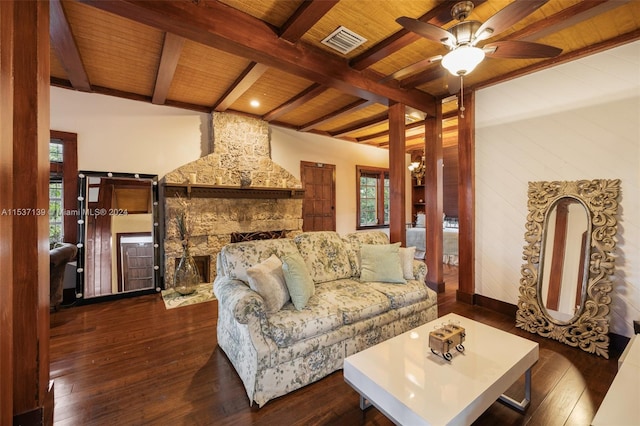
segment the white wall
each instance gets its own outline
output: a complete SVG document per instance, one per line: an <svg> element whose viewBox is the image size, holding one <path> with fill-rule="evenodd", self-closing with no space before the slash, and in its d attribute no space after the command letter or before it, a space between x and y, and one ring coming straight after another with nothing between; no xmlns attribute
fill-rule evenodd
<svg viewBox="0 0 640 426"><path fill-rule="evenodd" d="M178 166L199 158L202 153L201 146L208 147L210 136L210 115L181 109L96 94L89 94L55 87L51 87L51 129L76 133L78 137L78 166L80 170L123 172L157 174L161 177Z"/></svg>
<svg viewBox="0 0 640 426"><path fill-rule="evenodd" d="M343 234L355 231L356 221L356 165L361 165L388 168L388 150L344 141L320 135L300 133L293 130L279 127L271 127L272 160L281 165L299 179L300 175L300 161L307 161L336 165L336 229L338 233ZM407 168L406 207L407 218L411 217L410 199L411 195ZM407 155L407 167L410 161Z"/></svg>
<svg viewBox="0 0 640 426"><path fill-rule="evenodd" d="M80 170L109 171L156 174L160 177L182 165L195 160L209 151L211 137L210 115L186 110L95 94L90 94L51 87L51 129L78 133L78 161ZM388 167L388 150L339 140L315 134L297 132L286 128L271 127L271 139L272 159L298 178L300 177L300 161L319 162L336 165L336 230L342 234L355 231L356 211L355 196L356 186L355 169L356 165ZM411 216L409 180L407 176L407 218Z"/></svg>
<svg viewBox="0 0 640 426"><path fill-rule="evenodd" d="M595 179L621 179L616 273L613 279L612 332L627 336L632 336L632 321L640 319L640 41L629 44L478 91L476 103L476 293L513 304L517 303L527 209L527 181Z"/></svg>

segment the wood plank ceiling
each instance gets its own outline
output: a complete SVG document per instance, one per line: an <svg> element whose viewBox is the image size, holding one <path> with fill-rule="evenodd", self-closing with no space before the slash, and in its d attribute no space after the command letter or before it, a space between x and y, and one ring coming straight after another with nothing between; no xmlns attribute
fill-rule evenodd
<svg viewBox="0 0 640 426"><path fill-rule="evenodd" d="M411 122L411 111L431 113L434 100L443 103L443 138L445 147L457 141L457 99L449 91L449 78L439 62L429 63L428 58L446 53L444 46L407 31L394 21L401 16L416 18L447 29L456 23L449 12L455 1L417 0L191 0L173 1L97 0L69 1L51 0L51 84L80 91L100 93L201 111L226 111L247 114L299 131L313 132L364 144L385 147L389 144L388 106L398 101L407 105L407 150L414 150L423 145L424 127L421 121ZM488 41L511 40L533 41L562 48L562 55L552 59L486 59L465 80L465 89L479 88L635 40L640 39L640 0L550 0L537 10ZM338 53L320 42L341 25L367 39L365 43L346 54ZM507 0L474 0L475 7L468 20L484 21L512 2Z"/></svg>

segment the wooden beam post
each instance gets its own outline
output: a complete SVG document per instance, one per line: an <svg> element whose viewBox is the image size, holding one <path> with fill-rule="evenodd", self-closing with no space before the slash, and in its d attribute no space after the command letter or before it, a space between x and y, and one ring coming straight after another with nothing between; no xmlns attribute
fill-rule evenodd
<svg viewBox="0 0 640 426"><path fill-rule="evenodd" d="M13 424L48 424L53 422L53 392L49 384L49 226L48 219L49 196L48 192L49 172L49 76L50 72L49 3L38 1L13 1L12 29L8 37L13 37L12 97L7 101L2 95L3 103L8 103L13 112L12 116L2 115L3 142L9 142L13 148L2 148L2 186L0 211L12 216L12 228L8 240L3 239L2 256L11 251L12 258L9 264L11 279L7 280L7 273L3 267L3 287L10 286L12 309L11 317L13 345L11 349L13 368L12 378ZM5 44L5 21L3 4L2 43ZM12 134L5 140L6 125L12 127ZM10 175L4 174L9 161L12 168ZM4 82L6 70L3 63L2 78ZM3 371L2 381L8 380ZM4 155L11 156L5 161Z"/></svg>
<svg viewBox="0 0 640 426"><path fill-rule="evenodd" d="M437 102L436 107L436 115L427 117L425 121L425 139L424 143L425 161L425 191L424 198L426 206L425 210L426 216L426 254L425 259L428 270L426 280L428 286L438 292L444 292L445 288L443 277L443 168L442 123L442 102Z"/></svg>
<svg viewBox="0 0 640 426"><path fill-rule="evenodd" d="M459 174L458 193L459 225L459 286L456 297L458 301L474 304L475 282L475 187L474 182L475 176L475 91L464 94L464 117L459 116L458 139Z"/></svg>
<svg viewBox="0 0 640 426"><path fill-rule="evenodd" d="M406 246L406 233L405 229L406 213L406 178L407 174L406 163L405 136L405 105L400 103L394 103L389 108L389 163L390 185L390 220L389 229L391 242L401 242L401 246Z"/></svg>
<svg viewBox="0 0 640 426"><path fill-rule="evenodd" d="M13 34L15 25L13 17L14 2L0 1L0 210L13 205L13 81L12 75L14 48ZM0 286L0 317L2 324L0 328L0 392L0 424L8 425L13 423L13 289L13 267L12 238L13 216L4 214L0 211L0 272L3 282Z"/></svg>

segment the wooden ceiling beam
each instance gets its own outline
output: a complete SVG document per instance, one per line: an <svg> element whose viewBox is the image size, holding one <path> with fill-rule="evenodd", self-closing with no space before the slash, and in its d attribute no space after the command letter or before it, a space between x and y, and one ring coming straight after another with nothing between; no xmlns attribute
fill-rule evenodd
<svg viewBox="0 0 640 426"><path fill-rule="evenodd" d="M316 83L314 83L306 89L295 96L283 104L265 114L262 119L266 121L272 121L300 106L323 93L328 89Z"/></svg>
<svg viewBox="0 0 640 426"><path fill-rule="evenodd" d="M588 0L576 4L560 11L553 15L536 22L520 30L498 39L503 41L510 40L534 41L545 37L550 34L556 33L625 4L633 0ZM400 86L404 88L414 88L438 78L442 77L445 73L440 64L431 63L426 59L398 71L383 80L387 81L390 77L400 81ZM425 69L420 72L420 64L424 65ZM414 75L403 79L406 75Z"/></svg>
<svg viewBox="0 0 640 426"><path fill-rule="evenodd" d="M416 41L422 37L403 28L397 32L378 43L374 46L351 60L351 66L355 69L362 70L368 67L403 48ZM451 6L457 2L448 0L441 3L417 19L435 25L440 26L452 20L450 13Z"/></svg>
<svg viewBox="0 0 640 426"><path fill-rule="evenodd" d="M369 135L361 137L355 139L359 142L364 142L368 140L379 138L384 136L388 136L390 134L389 130L386 130ZM417 127L423 126L425 122L421 121L416 122L405 125L405 131Z"/></svg>
<svg viewBox="0 0 640 426"><path fill-rule="evenodd" d="M435 98L427 93L413 89L404 89L380 83L367 77L362 73L352 68L341 58L300 42L294 45L280 38L274 29L268 24L254 17L219 2L185 2L122 0L117 1L81 0L81 2L97 8L158 29L176 34L185 38L250 60L254 62L277 68L328 87L334 88L357 97L385 105L389 105L389 101L400 102L430 114L435 112Z"/></svg>
<svg viewBox="0 0 640 426"><path fill-rule="evenodd" d="M378 43L374 46L351 60L350 64L355 69L362 70L368 67L403 48L416 41L422 38L416 34L402 29ZM417 19L437 26L443 25L452 21L451 12L451 7L460 0L447 0L439 4L428 12ZM476 7L487 0L477 0L473 2Z"/></svg>
<svg viewBox="0 0 640 426"><path fill-rule="evenodd" d="M358 131L366 130L367 128L374 127L383 123L388 120L388 112L384 112L382 113L362 120L345 127L329 132L331 136L336 137L344 137L344 135ZM355 140L356 142L355 138L349 138Z"/></svg>
<svg viewBox="0 0 640 426"><path fill-rule="evenodd" d="M295 43L334 6L340 1L338 0L305 0L283 26L280 31L280 38L281 38L291 43Z"/></svg>
<svg viewBox="0 0 640 426"><path fill-rule="evenodd" d="M317 119L303 125L298 128L299 131L308 131L320 125L325 123L336 119L344 115L350 114L374 104L374 102L362 99L360 99L338 110L325 115Z"/></svg>
<svg viewBox="0 0 640 426"><path fill-rule="evenodd" d="M92 93L100 94L149 103L151 102L151 97L130 92L94 85L92 87ZM164 105L189 110L205 113L210 113L212 108L189 103L167 100ZM54 77L50 77L50 85L56 87L67 89L74 89L69 81Z"/></svg>
<svg viewBox="0 0 640 426"><path fill-rule="evenodd" d="M268 66L252 62L242 73L227 90L214 106L213 109L216 111L221 112L226 110L256 82L268 68Z"/></svg>
<svg viewBox="0 0 640 426"><path fill-rule="evenodd" d="M406 78L400 81L401 87L416 87L428 82L438 79L443 77L447 71L444 69L440 63L433 63L425 69L423 71Z"/></svg>
<svg viewBox="0 0 640 426"><path fill-rule="evenodd" d="M152 98L152 103L161 105L165 103L170 86L173 79L178 62L181 54L185 39L171 33L165 33L162 52L160 61L156 77L156 81Z"/></svg>
<svg viewBox="0 0 640 426"><path fill-rule="evenodd" d="M534 41L560 31L590 19L600 14L605 13L627 3L632 0L586 0L569 7L551 16L536 22L520 30L510 34L503 40L511 40Z"/></svg>
<svg viewBox="0 0 640 426"><path fill-rule="evenodd" d="M90 82L84 66L76 43L60 0L51 0L49 9L50 21L50 36L51 44L55 51L58 58L66 72L70 82L74 89L86 92L91 92L92 90Z"/></svg>

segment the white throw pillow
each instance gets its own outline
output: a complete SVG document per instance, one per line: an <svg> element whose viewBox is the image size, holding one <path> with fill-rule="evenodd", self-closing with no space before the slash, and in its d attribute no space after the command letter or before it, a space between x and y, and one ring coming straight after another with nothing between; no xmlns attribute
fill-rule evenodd
<svg viewBox="0 0 640 426"><path fill-rule="evenodd" d="M250 288L258 293L264 299L267 313L273 313L279 311L289 299L290 297L285 280L282 267L282 263L276 255L272 254L270 257L258 264L247 269L247 272Z"/></svg>
<svg viewBox="0 0 640 426"><path fill-rule="evenodd" d="M403 274L405 279L411 280L415 279L413 271L413 263L416 249L415 245L411 247L405 247L407 248L399 247L400 260L402 265Z"/></svg>

